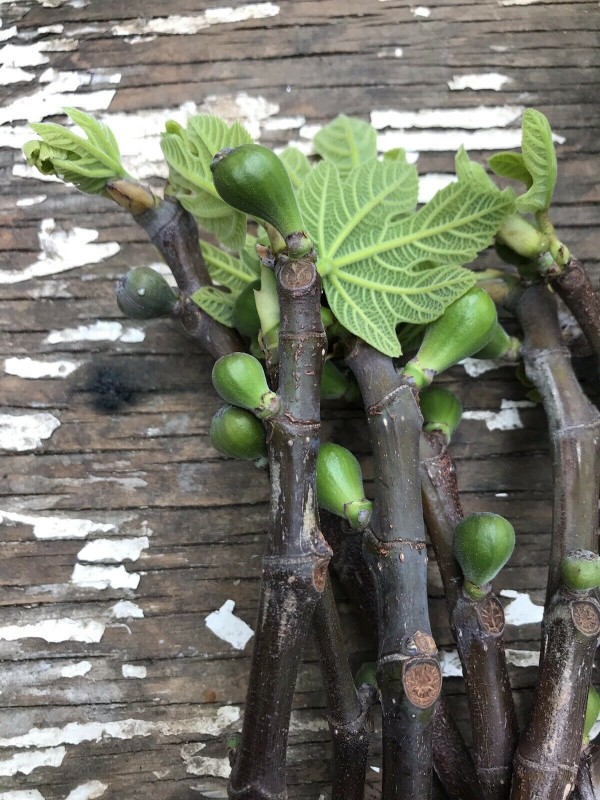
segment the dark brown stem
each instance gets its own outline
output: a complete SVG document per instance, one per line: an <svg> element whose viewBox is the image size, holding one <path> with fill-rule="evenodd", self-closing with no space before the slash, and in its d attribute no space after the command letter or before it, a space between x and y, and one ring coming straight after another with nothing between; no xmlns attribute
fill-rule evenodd
<svg viewBox="0 0 600 800"><path fill-rule="evenodd" d="M480 800L484 797L484 793L479 783L472 758L457 727L449 712L445 701L442 696L437 702L433 723L433 754L435 771L450 800Z"/></svg>
<svg viewBox="0 0 600 800"><path fill-rule="evenodd" d="M450 616L451 625L462 665L473 733L473 754L484 797L490 800L501 800L508 797L513 758L518 738L518 726L504 649L504 614L502 605L491 591L478 600L471 599L462 589L462 573L453 553L453 540L455 527L463 517L454 464L444 445L443 438L434 434L421 433L421 475L424 516L439 566Z"/></svg>
<svg viewBox="0 0 600 800"><path fill-rule="evenodd" d="M285 798L285 757L293 692L302 651L313 613L325 587L330 550L319 530L315 472L320 430L320 378L326 346L326 339L320 316L320 281L312 258L289 261L282 256L276 265L278 292L281 311L279 394L282 409L268 424L269 457L271 477L271 505L258 615L241 742L231 775L229 790L230 797L242 800L272 800Z"/></svg>
<svg viewBox="0 0 600 800"><path fill-rule="evenodd" d="M549 281L575 317L591 346L597 360L600 361L600 294L593 288L588 274L581 262L577 258L572 257L560 273L549 277Z"/></svg>
<svg viewBox="0 0 600 800"><path fill-rule="evenodd" d="M575 791L571 800L600 800L600 742L597 737L583 750L580 760Z"/></svg>
<svg viewBox="0 0 600 800"><path fill-rule="evenodd" d="M313 620L316 641L320 656L328 713L328 719L333 745L332 768L332 800L363 800L369 744L372 732L369 696L357 692L345 652L344 642L330 582L328 577L323 594L315 609Z"/></svg>
<svg viewBox="0 0 600 800"><path fill-rule="evenodd" d="M528 728L520 740L515 763L511 800L563 800L569 796L575 784L582 744L583 724L594 656L600 637L600 605L592 591L572 591L561 585L551 599L546 611L544 625L543 657L535 695L532 715Z"/></svg>
<svg viewBox="0 0 600 800"><path fill-rule="evenodd" d="M597 553L598 499L598 488L600 484L600 415L584 394L573 371L568 350L562 345L555 298L546 286L536 284L510 297L508 306L516 313L524 333L523 357L527 375L541 395L548 420L553 464L553 523L547 594L547 601L558 589L560 561L572 550L587 550Z"/></svg>
<svg viewBox="0 0 600 800"><path fill-rule="evenodd" d="M383 717L383 800L399 798L422 800L431 797L432 773L432 717L441 687L441 673L435 644L431 635L427 599L427 558L419 479L419 435L422 419L413 390L399 378L391 359L358 340L346 360L358 381L365 404L374 454L375 500L372 527L364 536L364 554L373 574L378 607L378 677Z"/></svg>

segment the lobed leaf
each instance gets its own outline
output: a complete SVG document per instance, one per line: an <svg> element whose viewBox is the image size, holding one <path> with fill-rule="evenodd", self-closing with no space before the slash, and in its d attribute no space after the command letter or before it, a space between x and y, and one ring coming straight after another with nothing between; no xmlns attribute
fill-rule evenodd
<svg viewBox="0 0 600 800"><path fill-rule="evenodd" d="M326 161L331 162L344 177L352 169L359 166L365 162L377 157L377 141L376 132L369 123L358 119L341 115L323 128L315 135L313 142L314 151Z"/></svg>
<svg viewBox="0 0 600 800"><path fill-rule="evenodd" d="M228 327L234 327L233 318L233 314L235 303L235 298L233 294L227 293L216 287L212 286L205 286L197 290L191 297L192 301L215 320Z"/></svg>
<svg viewBox="0 0 600 800"><path fill-rule="evenodd" d="M549 209L555 186L557 174L557 165L556 154L552 138L552 132L547 118L540 112L534 109L526 109L523 115L522 126L522 147L523 163L532 180L530 187L526 193L517 198L516 208L522 212L535 212Z"/></svg>
<svg viewBox="0 0 600 800"><path fill-rule="evenodd" d="M176 123L167 123L166 130L161 137L161 148L169 166L170 191L189 212L207 229L213 232L222 243L236 250L243 249L246 236L246 215L232 208L220 198L214 187L210 165L215 154L224 148L233 147L252 142L250 134L237 122L230 126L219 118L208 115L196 115L189 118L186 129Z"/></svg>

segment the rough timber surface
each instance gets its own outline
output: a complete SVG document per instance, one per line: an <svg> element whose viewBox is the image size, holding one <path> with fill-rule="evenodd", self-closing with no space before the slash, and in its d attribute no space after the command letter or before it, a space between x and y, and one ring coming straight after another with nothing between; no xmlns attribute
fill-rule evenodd
<svg viewBox="0 0 600 800"><path fill-rule="evenodd" d="M532 105L546 113L561 138L555 223L598 281L600 244L599 121L600 10L596 1L542 2L535 0L432 0L425 6L392 0L291 0L251 4L172 0L168 3L106 0L2 0L0 132L0 236L3 313L0 319L1 554L0 563L0 798L11 800L83 800L90 798L176 800L223 797L227 767L225 739L240 727L251 644L239 651L206 628L205 617L232 599L237 616L253 626L268 497L266 477L211 450L207 434L211 416L219 405L209 383L210 361L166 321L140 326L121 319L113 299L113 280L131 267L159 260L139 228L112 205L28 175L18 149L26 137L25 120L52 119L67 104L102 113L116 128L133 170L160 185L157 135L166 117L197 108L245 120L254 134L273 146L297 139L309 147L311 128L342 112L368 118L372 112L393 109L413 114L380 133L419 153L418 169L434 187L452 170L452 152L462 138L480 160L489 149L511 147L521 108ZM475 380L459 366L446 377L472 415L462 425L454 448L466 509L504 512L518 528L518 548L499 585L542 602L550 520L549 463L543 414L524 402L524 391L510 368L494 369ZM289 797L315 799L328 796L328 736L315 651L310 645L299 677L289 752ZM535 679L538 624L508 625L509 648L527 651L511 674L521 712L526 709ZM368 447L357 409L327 407L324 433L356 448L369 472ZM340 591L342 615L354 667L372 655L372 645ZM431 566L433 632L441 648L452 649L438 577ZM35 366L25 360L69 363L70 375L33 378ZM458 679L449 677L445 687L462 727L467 719ZM368 796L377 797L378 744L372 754ZM23 442L16 428L30 424L35 441ZM466 74L475 88L451 89Z"/></svg>

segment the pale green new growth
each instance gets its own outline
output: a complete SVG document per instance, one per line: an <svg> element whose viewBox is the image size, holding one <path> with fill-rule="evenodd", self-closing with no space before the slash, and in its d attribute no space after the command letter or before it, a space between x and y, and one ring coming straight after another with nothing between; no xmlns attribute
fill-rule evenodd
<svg viewBox="0 0 600 800"><path fill-rule="evenodd" d="M305 178L311 170L311 164L307 157L299 150L293 147L289 147L279 153L280 160L284 163L294 189L297 191Z"/></svg>
<svg viewBox="0 0 600 800"><path fill-rule="evenodd" d="M172 193L187 210L207 229L213 232L221 242L232 249L242 250L246 237L246 215L233 209L219 197L214 186L210 165L215 154L224 148L234 148L243 144L252 142L252 138L242 125L236 122L231 126L219 118L205 115L190 116L185 129L173 122L167 123L167 130L161 136L161 146L169 167L169 180Z"/></svg>
<svg viewBox="0 0 600 800"><path fill-rule="evenodd" d="M485 189L460 181L443 189L423 208L407 217L401 217L415 207L418 189L416 170L404 160L368 161L350 172L344 181L332 163L323 162L313 169L304 182L298 197L305 224L318 252L318 266L330 307L342 325L381 351L394 357L401 353L395 329L398 322L427 323L439 317L446 307L474 285L474 275L460 266L474 258L477 252L488 245L505 217L514 207L513 192L501 192L490 183Z"/></svg>
<svg viewBox="0 0 600 800"><path fill-rule="evenodd" d="M246 253L246 248L242 251L240 259L205 241L201 241L200 246L203 257L211 277L215 282L228 288L234 298L250 283L259 278L260 264L255 255L254 260L254 265Z"/></svg>
<svg viewBox="0 0 600 800"><path fill-rule="evenodd" d="M462 145L455 156L455 171L459 182L462 181L485 192L497 192L497 187L481 165L471 160Z"/></svg>
<svg viewBox="0 0 600 800"><path fill-rule="evenodd" d="M488 160L489 166L496 175L521 182L529 188L532 184L533 180L525 165L525 162L522 154L508 151L503 151L491 156Z"/></svg>
<svg viewBox="0 0 600 800"><path fill-rule="evenodd" d="M191 297L192 301L213 318L225 326L232 328L234 327L233 316L233 312L235 304L235 297L232 293L227 293L216 287L212 286L204 286L197 290Z"/></svg>
<svg viewBox="0 0 600 800"><path fill-rule="evenodd" d="M34 166L43 174L53 174L87 194L102 194L109 180L129 177L122 164L117 142L109 127L83 112L72 108L64 108L67 114L86 135L87 139L80 136L64 126L52 123L32 123L30 127L39 135L41 140L29 141L24 147L24 152L29 164Z"/></svg>
<svg viewBox="0 0 600 800"><path fill-rule="evenodd" d="M522 212L534 212L547 210L550 206L557 176L557 163L551 128L547 119L542 113L534 109L528 109L523 113L522 128L522 150L524 165L532 180L532 184L526 193L517 198L517 209Z"/></svg>
<svg viewBox="0 0 600 800"><path fill-rule="evenodd" d="M377 156L377 145L376 132L370 124L361 120L341 115L319 131L313 139L313 150L326 161L334 164L342 176L347 175L351 169L355 168Z"/></svg>

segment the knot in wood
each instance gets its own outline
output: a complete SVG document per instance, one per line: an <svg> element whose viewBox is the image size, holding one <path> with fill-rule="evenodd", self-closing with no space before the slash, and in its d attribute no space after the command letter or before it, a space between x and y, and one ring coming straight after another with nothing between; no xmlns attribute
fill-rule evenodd
<svg viewBox="0 0 600 800"><path fill-rule="evenodd" d="M316 266L313 260L308 258L286 260L281 266L279 272L279 279L283 288L293 292L311 287L316 278Z"/></svg>
<svg viewBox="0 0 600 800"><path fill-rule="evenodd" d="M571 614L573 622L578 631L589 637L597 636L600 632L600 615L598 609L594 603L587 601L578 601L571 604Z"/></svg>
<svg viewBox="0 0 600 800"><path fill-rule="evenodd" d="M503 632L505 625L505 619L503 607L497 598L492 596L487 596L483 601L476 603L476 612L480 622L485 631L491 634L499 635Z"/></svg>
<svg viewBox="0 0 600 800"><path fill-rule="evenodd" d="M442 679L440 665L435 661L424 661L420 659L416 659L405 666L403 677L404 690L408 699L413 705L423 709L430 707L437 699L441 691Z"/></svg>

